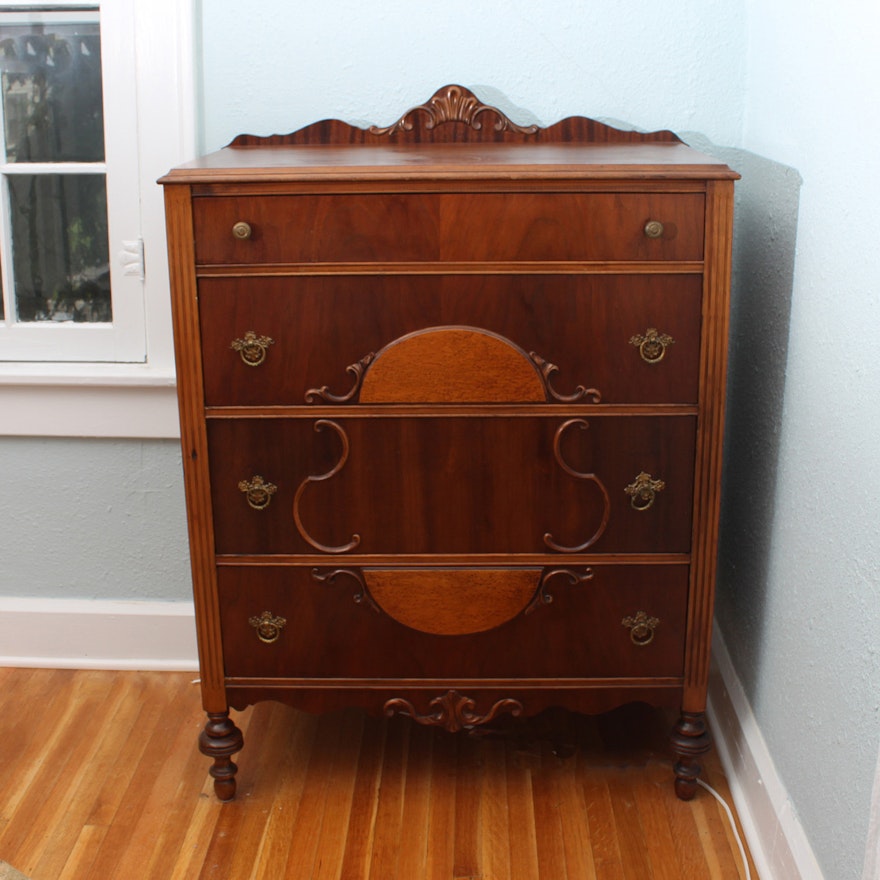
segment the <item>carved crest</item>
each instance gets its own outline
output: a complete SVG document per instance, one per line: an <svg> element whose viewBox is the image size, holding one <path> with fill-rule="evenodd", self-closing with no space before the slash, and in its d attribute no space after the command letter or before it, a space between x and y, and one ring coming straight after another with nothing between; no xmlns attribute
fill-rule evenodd
<svg viewBox="0 0 880 880"><path fill-rule="evenodd" d="M430 130L444 123L461 123L469 126L476 130L482 129L481 115L487 113L495 116L494 130L500 132L515 132L521 134L535 134L540 126L534 125L524 127L513 123L500 109L482 103L468 88L457 85L449 85L440 89L425 103L412 108L392 125L386 127L370 126L369 133L377 135L386 135L406 131L411 131L415 128L417 114L424 114L428 117L424 124L425 129Z"/></svg>

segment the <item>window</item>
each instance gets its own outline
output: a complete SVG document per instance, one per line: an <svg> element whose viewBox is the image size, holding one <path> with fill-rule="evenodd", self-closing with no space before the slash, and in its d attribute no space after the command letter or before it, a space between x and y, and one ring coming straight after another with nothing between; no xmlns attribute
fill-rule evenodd
<svg viewBox="0 0 880 880"><path fill-rule="evenodd" d="M3 136L0 140L0 276L2 280L2 359L17 361L144 361L146 355L141 284L137 149L130 137L137 127L134 69L105 71L101 11L98 5L65 9L56 6L0 12L0 112ZM135 254L126 268L110 256L112 249Z"/></svg>
<svg viewBox="0 0 880 880"><path fill-rule="evenodd" d="M0 413L0 433L43 433L111 436L172 436L176 431L173 358L161 187L155 181L172 166L194 156L194 105L193 0L59 0L47 3L0 0L0 377ZM52 428L66 412L76 425Z"/></svg>

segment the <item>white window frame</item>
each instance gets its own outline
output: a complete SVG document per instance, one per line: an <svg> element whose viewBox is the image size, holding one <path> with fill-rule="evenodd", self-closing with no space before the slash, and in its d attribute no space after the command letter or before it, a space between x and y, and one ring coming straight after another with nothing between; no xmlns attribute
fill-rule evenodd
<svg viewBox="0 0 880 880"><path fill-rule="evenodd" d="M47 331L43 336L68 333L77 338L111 336L117 329L117 308L136 310L136 319L104 349L89 339L95 359L80 361L0 361L0 435L127 437L175 437L179 435L177 411L162 189L155 181L175 165L196 155L195 0L99 0L105 89L105 135L108 165L112 171L113 156L129 151L139 159L135 190L123 195L124 207L107 205L110 216L110 258L114 264L114 325L10 326L7 330ZM144 281L131 272L141 240L145 259ZM36 0L0 0L2 9L37 6ZM80 0L50 0L47 4L60 9L86 5ZM125 114L129 121L121 127L106 119L111 112ZM133 64L133 78L112 73Z"/></svg>

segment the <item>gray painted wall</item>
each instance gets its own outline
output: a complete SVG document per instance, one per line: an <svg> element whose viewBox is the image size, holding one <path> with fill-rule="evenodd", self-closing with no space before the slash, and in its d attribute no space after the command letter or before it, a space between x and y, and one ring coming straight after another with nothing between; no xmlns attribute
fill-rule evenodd
<svg viewBox="0 0 880 880"><path fill-rule="evenodd" d="M178 441L134 441L55 438L1 438L0 443L0 508L3 512L3 563L0 567L0 595L52 598L191 600L191 588L180 450Z"/></svg>
<svg viewBox="0 0 880 880"><path fill-rule="evenodd" d="M238 0L203 0L200 32L202 91L201 143L214 150L238 133L288 131L327 115L358 122L389 122L445 82L461 81L517 119L549 123L572 113L679 131L702 148L723 156L745 176L739 185L730 383L718 619L764 737L828 880L855 880L860 877L880 728L880 671L876 646L880 548L877 490L880 381L874 336L880 320L876 275L875 211L880 195L873 168L880 129L865 84L880 82L876 49L859 0L825 4L715 0L660 4L642 0L600 5L561 0L477 4L456 0L435 11L410 2L307 4L254 0L244 14ZM184 600L189 590L179 455L173 442L8 440L0 443L6 544L0 594Z"/></svg>

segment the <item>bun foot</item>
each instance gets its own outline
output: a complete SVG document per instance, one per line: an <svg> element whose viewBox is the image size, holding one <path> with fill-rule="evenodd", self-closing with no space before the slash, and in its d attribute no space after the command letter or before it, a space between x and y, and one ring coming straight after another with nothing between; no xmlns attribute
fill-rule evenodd
<svg viewBox="0 0 880 880"><path fill-rule="evenodd" d="M235 775L238 767L231 759L231 755L241 750L243 746L243 737L241 732L231 720L228 711L223 713L208 713L208 720L199 737L199 748L202 753L215 759L209 771L214 780L214 790L218 799L223 802L234 800L236 789Z"/></svg>
<svg viewBox="0 0 880 880"><path fill-rule="evenodd" d="M702 769L698 758L710 750L710 737L705 722L703 713L682 713L671 735L672 749L677 758L673 768L675 775L674 788L679 799L691 800L697 791L697 779Z"/></svg>

